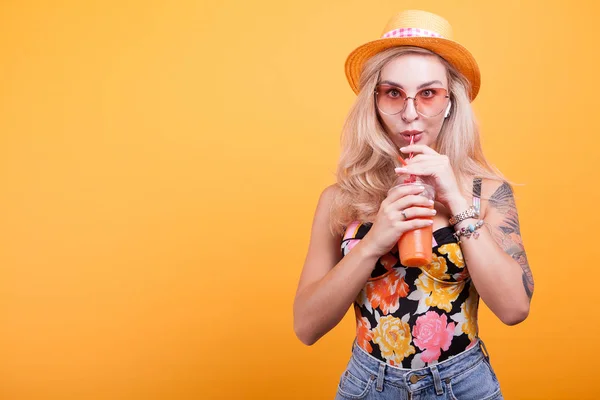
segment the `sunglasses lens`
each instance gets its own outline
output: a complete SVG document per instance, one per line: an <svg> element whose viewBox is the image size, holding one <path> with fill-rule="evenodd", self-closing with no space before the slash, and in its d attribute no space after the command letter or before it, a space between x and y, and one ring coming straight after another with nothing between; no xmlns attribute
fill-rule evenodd
<svg viewBox="0 0 600 400"><path fill-rule="evenodd" d="M448 104L447 91L442 88L429 88L419 91L416 97L417 110L420 114L429 117L433 117L442 113Z"/></svg>
<svg viewBox="0 0 600 400"><path fill-rule="evenodd" d="M396 114L403 110L405 106L406 98L406 94L400 89L394 86L390 85L378 85L376 89L376 98L377 106L379 110L386 114Z"/></svg>

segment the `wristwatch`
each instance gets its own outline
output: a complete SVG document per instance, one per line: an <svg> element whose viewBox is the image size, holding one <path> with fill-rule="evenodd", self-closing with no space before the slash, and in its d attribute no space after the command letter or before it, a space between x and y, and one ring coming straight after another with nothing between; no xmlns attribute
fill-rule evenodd
<svg viewBox="0 0 600 400"><path fill-rule="evenodd" d="M479 218L479 214L476 209L472 206L466 210L454 216L453 216L449 219L449 223L453 226L466 219L473 218Z"/></svg>

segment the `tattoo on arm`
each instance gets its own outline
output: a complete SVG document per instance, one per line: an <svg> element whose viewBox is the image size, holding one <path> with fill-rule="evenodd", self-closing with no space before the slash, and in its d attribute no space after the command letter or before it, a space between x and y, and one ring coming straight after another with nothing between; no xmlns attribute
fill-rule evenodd
<svg viewBox="0 0 600 400"><path fill-rule="evenodd" d="M512 189L508 183L504 182L495 192L491 197L489 201L489 205L505 216L498 226L492 227L491 231L494 238L504 251L519 263L523 271L522 277L524 288L530 300L534 290L534 282L522 241L519 224L517 211Z"/></svg>

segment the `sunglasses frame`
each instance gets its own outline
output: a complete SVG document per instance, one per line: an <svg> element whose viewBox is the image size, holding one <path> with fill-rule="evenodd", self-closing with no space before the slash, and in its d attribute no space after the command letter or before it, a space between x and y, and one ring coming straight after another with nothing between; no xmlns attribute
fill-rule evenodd
<svg viewBox="0 0 600 400"><path fill-rule="evenodd" d="M450 97L449 91L445 88L433 88L435 87L428 88L424 88L418 91L416 95L413 97L406 96L404 103L404 107L395 113L388 113L380 109L377 99L379 93L377 89L382 85L382 84L377 84L374 90L374 100L376 108L383 114L391 116L399 114L405 110L409 99L412 99L413 101L416 112L420 115L427 118L431 118L435 117L439 115L443 112L449 101ZM418 103L416 97L417 94L423 91L428 90L435 90L443 89L447 94L443 97L449 100L443 108L437 114L433 115L426 115L420 112L417 107ZM383 84L384 85L389 87L394 88L406 95L406 92L402 89L396 86L387 84Z"/></svg>

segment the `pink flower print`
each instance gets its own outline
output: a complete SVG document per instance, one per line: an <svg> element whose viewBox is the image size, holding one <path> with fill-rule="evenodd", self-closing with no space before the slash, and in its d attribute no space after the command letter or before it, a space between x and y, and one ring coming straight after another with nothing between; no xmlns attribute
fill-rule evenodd
<svg viewBox="0 0 600 400"><path fill-rule="evenodd" d="M348 226L346 230L343 238L344 240L348 239L355 238L358 230L361 224L360 222L356 221L354 221Z"/></svg>
<svg viewBox="0 0 600 400"><path fill-rule="evenodd" d="M358 239L352 239L354 240L349 240L346 249L348 253L361 241Z"/></svg>
<svg viewBox="0 0 600 400"><path fill-rule="evenodd" d="M438 360L441 354L441 350L447 351L450 346L456 326L454 322L447 324L447 318L445 314L440 315L433 311L429 311L425 314L418 318L412 332L415 345L424 351L421 355L422 361L429 362Z"/></svg>
<svg viewBox="0 0 600 400"><path fill-rule="evenodd" d="M474 340L470 342L470 343L465 350L468 350L475 346L477 342L478 341Z"/></svg>

